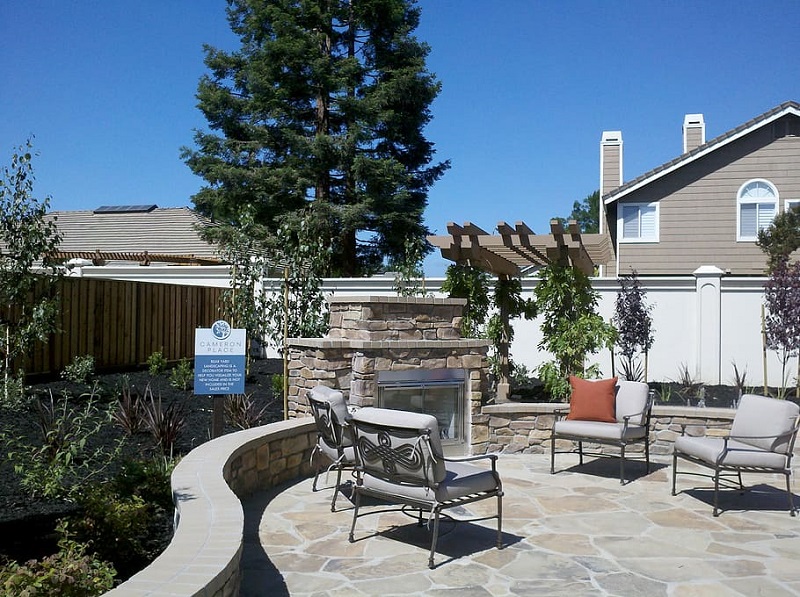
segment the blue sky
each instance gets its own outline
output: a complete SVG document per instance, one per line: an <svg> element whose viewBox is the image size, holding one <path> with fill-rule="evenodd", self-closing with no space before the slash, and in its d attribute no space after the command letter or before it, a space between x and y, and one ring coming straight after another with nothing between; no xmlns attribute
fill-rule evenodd
<svg viewBox="0 0 800 597"><path fill-rule="evenodd" d="M472 222L490 231L500 221L525 221L537 232L546 233L551 216L567 216L573 203L598 188L599 142L603 130L622 130L624 143L624 176L627 181L681 153L681 126L686 113L704 113L708 140L787 100L800 101L800 3L796 0L672 2L645 1L421 0L422 21L416 35L432 47L427 65L443 84L426 135L436 146L438 159L451 159L452 167L430 192L426 223L434 233L446 233L447 222ZM37 195L50 195L53 210L92 209L105 204L155 203L162 207L188 205L202 183L180 160L180 147L192 144L192 130L206 125L194 98L198 79L204 73L202 43L233 50L238 43L225 21L224 0L1 0L0 5L0 163L7 164L13 149L35 134ZM441 275L448 263L434 255L425 262L427 275Z"/></svg>

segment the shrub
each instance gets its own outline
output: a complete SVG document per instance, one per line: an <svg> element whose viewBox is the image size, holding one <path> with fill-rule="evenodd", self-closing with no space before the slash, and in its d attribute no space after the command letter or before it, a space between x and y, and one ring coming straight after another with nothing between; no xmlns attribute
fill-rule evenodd
<svg viewBox="0 0 800 597"><path fill-rule="evenodd" d="M227 395L224 402L225 417L231 425L240 429L246 429L254 427L260 423L270 404L269 403L259 410L251 395Z"/></svg>
<svg viewBox="0 0 800 597"><path fill-rule="evenodd" d="M185 391L189 389L193 381L194 373L191 362L188 358L184 358L179 361L178 365L171 370L169 378L169 382L172 387L184 390Z"/></svg>
<svg viewBox="0 0 800 597"><path fill-rule="evenodd" d="M62 379L76 383L87 383L94 374L95 370L95 358L91 355L86 355L82 356L75 356L70 364L65 366L61 374Z"/></svg>
<svg viewBox="0 0 800 597"><path fill-rule="evenodd" d="M147 358L148 372L154 377L164 372L167 367L167 361L162 351L155 351Z"/></svg>
<svg viewBox="0 0 800 597"><path fill-rule="evenodd" d="M160 395L156 402L149 384L146 389L143 401L145 426L163 454L171 456L174 451L174 446L181 431L186 424L187 406L186 401L174 401L165 408L162 407L162 401Z"/></svg>
<svg viewBox="0 0 800 597"><path fill-rule="evenodd" d="M133 435L144 429L145 424L143 407L139 396L131 388L128 376L123 376L117 408L113 415L115 423L124 430L127 435Z"/></svg>
<svg viewBox="0 0 800 597"><path fill-rule="evenodd" d="M7 596L47 597L57 595L61 597L91 597L105 593L113 588L116 572L113 565L88 552L88 544L76 541L69 536L67 523L62 522L56 527L61 537L58 543L59 551L55 554L39 560L31 560L22 565L15 562L9 562L0 569L0 594Z"/></svg>
<svg viewBox="0 0 800 597"><path fill-rule="evenodd" d="M79 408L70 408L66 394L58 403L50 393L49 399L40 399L38 403L38 425L42 436L40 445L33 444L27 438L4 436L3 443L9 460L14 462L14 470L21 479L21 485L34 496L40 495L47 498L71 498L91 481L103 475L120 454L125 438L121 438L108 447L93 441L110 421L111 417L108 411L98 408L94 400L90 400Z"/></svg>
<svg viewBox="0 0 800 597"><path fill-rule="evenodd" d="M283 397L284 389L284 376L281 374L273 374L271 377L271 385L273 397Z"/></svg>

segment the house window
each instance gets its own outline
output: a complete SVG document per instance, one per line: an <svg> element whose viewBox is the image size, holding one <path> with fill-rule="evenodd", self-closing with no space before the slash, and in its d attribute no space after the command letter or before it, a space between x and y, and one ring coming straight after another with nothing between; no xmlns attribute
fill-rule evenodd
<svg viewBox="0 0 800 597"><path fill-rule="evenodd" d="M737 241L757 241L758 231L767 228L771 223L776 214L778 203L778 192L772 184L764 180L753 180L742 185L737 196L738 210L737 215L738 223Z"/></svg>
<svg viewBox="0 0 800 597"><path fill-rule="evenodd" d="M785 209L787 212L792 209L794 208L795 209L800 208L800 200L786 200L785 203Z"/></svg>
<svg viewBox="0 0 800 597"><path fill-rule="evenodd" d="M622 203L620 207L620 216L618 220L618 229L620 242L658 242L658 203Z"/></svg>

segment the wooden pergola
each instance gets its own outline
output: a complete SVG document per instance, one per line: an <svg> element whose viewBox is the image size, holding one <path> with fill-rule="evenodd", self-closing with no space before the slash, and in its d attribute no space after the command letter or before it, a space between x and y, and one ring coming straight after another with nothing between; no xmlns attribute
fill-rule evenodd
<svg viewBox="0 0 800 597"><path fill-rule="evenodd" d="M497 224L497 234L490 234L474 224L468 222L460 226L452 222L447 225L448 235L429 236L428 241L440 250L443 257L458 264L479 268L502 279L517 278L532 274L549 264L571 265L587 275L593 275L597 266L605 264L613 258L611 239L605 234L582 234L576 220L569 221L566 230L560 220L550 220L550 235L537 235L523 222L517 222L514 227L502 221ZM509 342L505 332L499 346L500 377L497 388L497 401L501 402L507 399L509 388ZM505 305L498 305L504 331L509 325L509 314Z"/></svg>
<svg viewBox="0 0 800 597"><path fill-rule="evenodd" d="M609 236L604 234L582 234L576 221L569 220L566 231L560 220L550 220L550 235L537 235L523 222L517 222L514 226L502 221L497 224L497 234L491 234L469 222L459 225L452 222L447 225L448 235L429 236L428 241L440 250L442 257L458 264L468 264L498 276L521 277L530 274L551 263L559 263L563 265L572 265L588 275L592 275L597 265L605 264L612 258L613 252Z"/></svg>

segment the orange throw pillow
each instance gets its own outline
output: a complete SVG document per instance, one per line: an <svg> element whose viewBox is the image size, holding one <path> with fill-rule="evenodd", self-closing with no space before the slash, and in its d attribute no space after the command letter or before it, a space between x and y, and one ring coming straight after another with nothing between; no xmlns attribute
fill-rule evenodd
<svg viewBox="0 0 800 597"><path fill-rule="evenodd" d="M593 381L586 380L575 376L570 376L569 380L572 390L570 401L570 411L567 417L568 420L580 420L616 423L615 402L617 378Z"/></svg>

